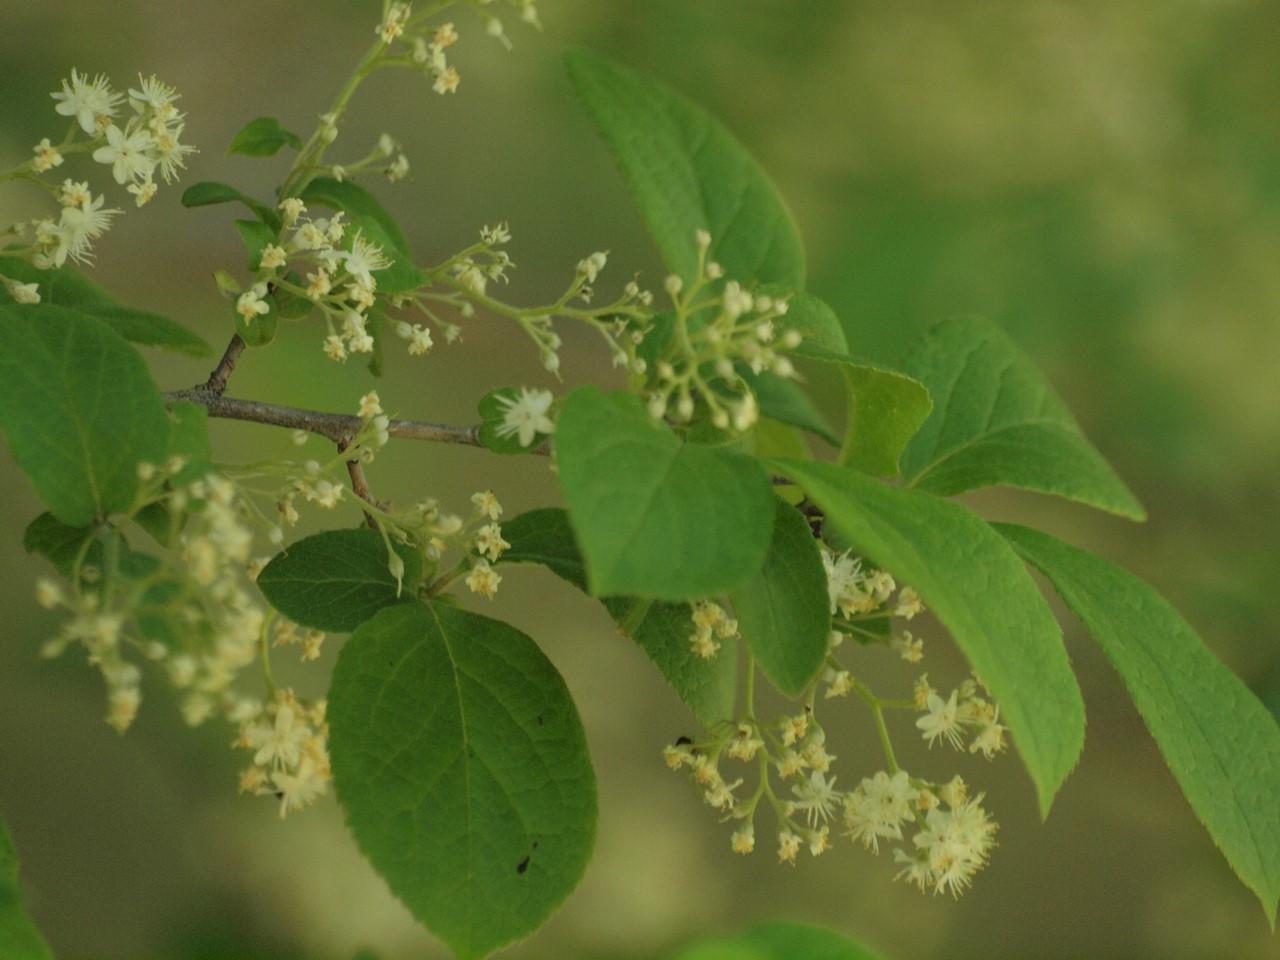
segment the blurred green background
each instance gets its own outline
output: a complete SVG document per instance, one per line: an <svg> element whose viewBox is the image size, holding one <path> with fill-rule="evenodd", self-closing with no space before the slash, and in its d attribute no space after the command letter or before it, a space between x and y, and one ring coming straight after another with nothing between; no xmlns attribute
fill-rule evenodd
<svg viewBox="0 0 1280 960"><path fill-rule="evenodd" d="M616 290L636 271L653 287L662 273L611 160L572 97L559 54L581 44L663 78L714 111L758 157L792 205L809 249L812 289L835 305L859 353L891 362L934 319L977 314L997 320L1047 372L1093 439L1147 505L1152 519L1140 527L1058 501L996 491L968 498L988 516L1031 522L1121 562L1160 588L1273 709L1280 700L1280 484L1280 18L1270 0L1138 0L870 3L835 0L542 0L543 33L509 22L514 52L487 38L471 11L457 8L459 94L441 98L408 72L383 72L362 89L333 159L356 158L385 129L403 141L414 167L407 183L372 186L401 217L422 263L436 262L472 240L480 224L509 220L517 269L504 297L527 304L557 296L582 255L611 250L600 290ZM895 958L1275 957L1280 942L1192 816L1107 664L1069 618L1065 626L1090 713L1086 753L1043 825L1028 780L1008 755L989 767L922 752L912 763L935 777L962 771L1002 824L992 864L958 903L891 882L893 864L847 846L792 869L775 865L770 843L746 860L729 852L729 831L662 762L658 751L692 724L653 669L592 604L540 571L510 571L493 609L540 640L579 700L601 783L598 855L568 906L510 958L654 958L687 938L785 915L851 932ZM103 724L101 686L75 657L44 663L35 654L57 623L31 600L42 565L22 555L20 533L39 508L22 476L1 457L0 809L21 854L31 908L60 959L347 958L364 945L388 960L445 955L392 898L355 849L331 800L280 823L270 802L237 798L230 728L184 729L160 678L150 678L141 720L123 739ZM194 155L183 184L215 178L265 196L285 165L223 155L242 123L267 113L306 133L373 34L375 0L114 0L3 0L0 17L0 167L23 161L39 138L65 129L47 95L71 69L108 73L117 89L152 71L181 90ZM173 187L100 240L94 277L127 302L183 319L220 347L229 335L229 312L210 281L214 269L243 267L230 209L183 210ZM467 324L464 343L416 360L392 357L382 404L406 417L468 423L483 392L506 382L555 388L514 330L483 315ZM509 513L558 501L544 462L495 461L481 451L396 446L381 454L370 478L378 494L401 502L431 494L461 509L471 491L493 485ZM232 381L231 394L351 411L368 384L362 368L325 362L312 327L288 331L268 352L248 354ZM836 741L842 787L877 768L867 717L851 708ZM285 441L268 428L217 424L216 447L227 460L279 453ZM566 330L566 379L609 378L596 342ZM955 684L963 671L936 626L926 631L931 680ZM202 381L211 364L149 356L164 388ZM44 213L42 197L15 187L0 194L0 223ZM302 691L320 694L337 641L325 659L290 678ZM910 683L910 671L885 661L882 682Z"/></svg>

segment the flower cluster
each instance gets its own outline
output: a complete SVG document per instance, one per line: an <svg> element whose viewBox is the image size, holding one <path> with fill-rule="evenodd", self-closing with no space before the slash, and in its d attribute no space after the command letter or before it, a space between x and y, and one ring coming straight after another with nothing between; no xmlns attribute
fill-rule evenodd
<svg viewBox="0 0 1280 960"><path fill-rule="evenodd" d="M411 3L393 2L386 6L384 16L375 29L376 36L386 47L388 60L412 66L432 81L432 90L438 94L455 93L461 78L455 66L449 63L446 51L458 42L459 35L452 22L432 29L423 22L427 14L414 15ZM486 22L486 32L510 47L502 20L489 9L494 0L472 0ZM522 20L540 28L535 0L509 0Z"/></svg>
<svg viewBox="0 0 1280 960"><path fill-rule="evenodd" d="M971 798L961 777L938 783L913 776L896 764L884 715L887 710L916 708L923 712L915 727L930 745L939 738L960 748L962 729L975 731L969 749L991 758L1004 747L1004 728L998 723L998 709L980 694L977 680L967 680L944 701L921 676L910 699L881 700L842 664L833 651L847 635L892 648L911 663L923 658L920 641L908 634L889 630L889 618L911 619L923 609L919 596L908 587L899 587L888 571L871 569L849 551L838 553L820 543L834 628L824 668L802 694L803 709L765 724L756 717L750 683L744 714L736 723L709 731L703 739L682 738L665 749L664 756L671 769L688 768L706 803L737 823L730 840L734 852L752 853L756 842L755 819L762 799L773 810L778 860L793 864L803 848L816 857L832 847L834 834L842 834L876 854L888 843L902 868L899 874L925 891L961 893L988 860L997 826L982 806L982 794ZM817 720L815 698L821 684L828 699L856 693L872 711L889 767L861 779L853 789L839 790L833 768L837 758L827 750L827 733ZM736 633L737 624L720 605L705 601L693 605L691 646L701 657L715 654L715 636ZM746 779L723 772L726 761L754 762L761 776L750 795L738 795Z"/></svg>
<svg viewBox="0 0 1280 960"><path fill-rule="evenodd" d="M12 226L9 232L21 235L29 225L34 235L30 246L11 249L8 253L28 259L38 270L64 266L68 259L84 265L93 259L92 243L109 229L119 209L105 207L105 194L94 194L88 182L65 178L60 188L43 182L37 177L63 165L68 154L90 152L94 160L110 167L116 183L126 185L139 207L154 197L157 170L167 183L175 179L194 147L179 142L186 116L175 107L176 90L153 77L140 79L139 89L129 89L127 96L113 91L106 77L98 75L91 79L75 70L62 83L62 89L50 95L57 101L56 112L75 121L63 142L54 145L46 136L34 148L31 160L1 175L0 179L25 178L45 188L60 205L59 215ZM39 303L38 285L5 278L5 286L11 297L22 303ZM132 113L120 126L116 121L126 100Z"/></svg>
<svg viewBox="0 0 1280 960"><path fill-rule="evenodd" d="M239 672L256 658L264 626L264 614L248 584L249 552L255 535L234 483L213 472L185 480L185 462L177 456L159 467L145 463L138 471L150 499L164 507L158 516L167 517L167 530L154 525L148 527L171 550L161 558L133 551L117 529L106 527L100 539L87 541L71 572L72 590L51 580L40 580L37 597L43 606L66 608L72 615L58 636L44 645L46 656L59 656L71 642L80 644L107 683L108 722L122 732L131 725L141 701L141 669L125 655L130 652L163 668L174 686L185 693L181 708L185 720L195 726L205 721L217 708L230 709L232 684Z"/></svg>
<svg viewBox="0 0 1280 960"><path fill-rule="evenodd" d="M691 619L695 628L694 632L689 638L690 647L695 654L704 659L710 659L715 656L720 647L719 641L739 636L738 621L729 617L720 605L709 600L700 600L692 604Z"/></svg>
<svg viewBox="0 0 1280 960"><path fill-rule="evenodd" d="M686 423L703 407L716 427L737 432L747 431L760 417L756 397L742 369L757 375L767 370L783 378L797 375L785 351L799 347L802 337L796 330L779 330L776 322L787 313L787 301L749 291L733 280L725 281L716 293L716 285L725 278L720 264L705 259L712 237L705 231L697 232L698 273L689 286L677 275L668 276L664 286L674 305L674 329L669 342L648 373L647 407L655 419L669 416Z"/></svg>
<svg viewBox="0 0 1280 960"><path fill-rule="evenodd" d="M968 729L976 731L969 745L969 753L981 752L989 760L1006 747L1005 727L999 723L999 708L978 695L979 683L975 678L968 678L944 700L928 684L926 675L922 675L916 682L914 693L915 704L925 714L915 722L930 745L940 738L958 750L963 748L963 730Z"/></svg>
<svg viewBox="0 0 1280 960"><path fill-rule="evenodd" d="M504 510L491 490L476 492L471 499L474 506L472 517L464 530L474 529L472 547L477 557L472 563L464 581L470 590L492 600L502 579L491 565L511 545L503 539L500 526L497 521Z"/></svg>
<svg viewBox="0 0 1280 960"><path fill-rule="evenodd" d="M254 751L252 765L243 771L240 778L240 791L261 795L271 795L280 800L280 817L308 805L328 792L331 776L327 746L326 701L304 702L287 689L277 691L265 705L246 699L237 704L233 716L240 724L240 733L233 746Z"/></svg>

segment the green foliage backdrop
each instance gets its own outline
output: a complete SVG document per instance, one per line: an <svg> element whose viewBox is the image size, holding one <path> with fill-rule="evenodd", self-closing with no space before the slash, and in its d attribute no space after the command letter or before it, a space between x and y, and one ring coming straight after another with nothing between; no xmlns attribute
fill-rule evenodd
<svg viewBox="0 0 1280 960"><path fill-rule="evenodd" d="M368 96L403 103L415 122L400 126L422 177L402 218L414 249L429 260L486 219L514 222L521 276L532 297L551 288L567 253L611 245L611 259L662 275L610 158L572 102L558 53L576 42L664 79L708 107L758 156L792 206L809 251L809 288L837 307L853 353L894 360L922 328L946 316L994 319L1034 359L1153 516L1142 528L1070 505L1005 493L980 495L987 514L1043 526L1115 559L1161 588L1253 690L1279 705L1280 537L1280 409L1271 372L1280 367L1280 117L1274 96L1280 26L1266 0L1218 5L1127 0L1090 4L958 5L939 1L907 9L846 4L544 0L545 37L522 37L514 54L476 42L460 98L428 105L410 81L381 78ZM557 639L566 609L586 618L590 605L544 574L505 607L524 632L543 638L583 710L602 793L599 856L576 898L540 938L509 955L647 957L709 926L738 927L767 910L856 928L891 956L989 956L994 941L1010 956L1269 956L1276 945L1174 786L1103 659L1076 634L1067 639L1088 700L1090 748L1041 829L1034 794L1011 764L1004 774L1024 809L1009 816L988 882L958 907L884 885L886 863L815 862L795 871L732 861L723 839L661 766L658 749L687 725L642 653L625 651L604 615ZM35 565L15 547L36 503L8 461L0 458L6 492L0 658L0 807L21 853L27 901L59 955L198 957L229 948L242 957L351 951L363 937L388 957L425 955L427 941L346 844L338 817L266 827L222 797L232 772L218 736L195 749L183 733L144 719L127 742L100 726L100 694L73 664L35 664L32 654L51 626L29 612ZM272 101L288 126L308 126L315 93L347 64L354 3L224 4L8 0L0 17L0 82L16 109L0 118L0 152L25 157L47 113L46 95L70 66L122 76L153 69L179 86L191 116L192 182L221 174L221 147L245 119L244 87ZM114 232L93 277L131 302L192 322L212 343L223 341L222 308L207 283L210 266L240 257L214 213L179 211L174 193ZM507 383L515 367L479 329L449 362L394 399L403 410L473 417L478 395L460 386L476 375ZM287 391L247 364L243 389L330 408L359 378L309 358L296 361ZM473 451L396 452L406 470L429 471L465 495ZM546 481L510 461L511 513L553 497ZM192 810L231 855L221 865L182 845ZM195 382L209 364L173 359L157 369L166 387ZM234 931L212 934L183 923L196 903ZM269 445L253 428L219 426L220 436ZM305 874L345 876L341 890L308 883ZM283 863L283 851L301 842L313 861ZM290 903L293 925L268 925ZM617 918L618 902L635 902L634 916ZM243 160L244 180L267 175Z"/></svg>

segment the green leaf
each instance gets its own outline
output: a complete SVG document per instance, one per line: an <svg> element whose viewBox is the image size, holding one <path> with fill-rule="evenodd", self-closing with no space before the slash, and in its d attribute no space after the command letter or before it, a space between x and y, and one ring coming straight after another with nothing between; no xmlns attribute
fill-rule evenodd
<svg viewBox="0 0 1280 960"><path fill-rule="evenodd" d="M1190 805L1241 880L1256 893L1274 930L1280 887L1280 727L1258 698L1207 648L1191 626L1150 585L1108 561L1037 531L1016 525L996 524L996 528L1028 562L1041 571L1099 644L1117 670Z"/></svg>
<svg viewBox="0 0 1280 960"><path fill-rule="evenodd" d="M268 293L260 298L260 302L267 304L268 312L261 314L256 313L247 319L233 304L235 330L249 347L261 347L270 344L276 335L279 315L273 294Z"/></svg>
<svg viewBox="0 0 1280 960"><path fill-rule="evenodd" d="M208 434L208 409L200 404L183 401L174 401L169 406L170 433L167 451L168 455L182 457L190 463L207 463L213 457Z"/></svg>
<svg viewBox="0 0 1280 960"><path fill-rule="evenodd" d="M908 484L945 496L992 485L1006 485L1065 497L1135 520L1145 519L1146 512L1098 451L1087 440L1065 406L1033 363L1001 330L988 322L957 318L936 325L916 344L903 361L903 370L925 384L933 398L934 409L901 458L903 475Z"/></svg>
<svg viewBox="0 0 1280 960"><path fill-rule="evenodd" d="M708 113L664 85L582 50L566 54L568 71L577 92L615 156L651 236L668 269L690 281L697 270L696 230L706 229L713 239L706 257L723 265L727 278L803 288L805 278L804 253L795 224L767 177L741 144Z"/></svg>
<svg viewBox="0 0 1280 960"><path fill-rule="evenodd" d="M330 746L335 789L359 846L411 913L463 960L482 957L540 927L580 881L592 850L597 819L595 783L581 722L562 678L532 640L509 625L461 609L413 603L386 608L356 630L338 655L329 696Z"/></svg>
<svg viewBox="0 0 1280 960"><path fill-rule="evenodd" d="M1046 816L1053 797L1077 760L1084 738L1084 711L1079 689L1062 645L1060 628L1031 577L1008 544L970 510L921 491L890 487L850 468L810 461L770 460L774 470L794 479L825 512L827 520L871 562L890 571L901 582L914 588L950 632L992 695L1037 788L1042 815Z"/></svg>
<svg viewBox="0 0 1280 960"><path fill-rule="evenodd" d="M0 309L0 427L7 436L12 455L54 517L71 526L88 526L99 516L131 509L138 486L137 467L140 462L158 463L164 455L170 429L161 396L140 355L102 322L69 309L47 306L39 314Z"/></svg>
<svg viewBox="0 0 1280 960"><path fill-rule="evenodd" d="M22 904L18 876L18 861L12 840L6 825L0 820L0 956L6 960L52 960L53 956Z"/></svg>
<svg viewBox="0 0 1280 960"><path fill-rule="evenodd" d="M301 150L303 145L299 137L283 127L278 119L271 117L262 117L251 121L242 128L236 135L227 151L228 156L239 154L255 157L266 157L271 156L287 145L295 150Z"/></svg>
<svg viewBox="0 0 1280 960"><path fill-rule="evenodd" d="M896 475L899 471L899 461L906 446L928 417L933 405L928 389L923 384L898 370L867 360L830 351L820 344L806 342L795 351L796 355L838 365L845 380L847 397L847 423L839 461L872 475Z"/></svg>
<svg viewBox="0 0 1280 960"><path fill-rule="evenodd" d="M826 572L808 521L790 505L778 498L772 538L764 566L747 584L729 594L744 639L764 674L786 695L798 696L823 666L830 639L831 622Z"/></svg>
<svg viewBox="0 0 1280 960"><path fill-rule="evenodd" d="M502 563L533 563L546 566L549 570L585 593L587 589L586 568L565 511L557 508L542 508L526 512L503 522L501 526L503 537L510 545L499 558Z"/></svg>
<svg viewBox="0 0 1280 960"><path fill-rule="evenodd" d="M774 511L770 480L758 460L729 450L682 443L665 424L651 419L639 398L624 394L605 395L595 386L581 386L564 402L554 439L559 478L573 528L587 563L589 581L593 595L631 594L660 599L694 599L722 593L742 585L762 567L768 547Z"/></svg>
<svg viewBox="0 0 1280 960"><path fill-rule="evenodd" d="M240 202L250 209L260 220L279 232L282 225L280 214L270 206L228 185L217 182L199 182L186 189L181 198L183 207L192 208L229 202Z"/></svg>
<svg viewBox="0 0 1280 960"><path fill-rule="evenodd" d="M847 354L849 350L843 327L832 308L824 301L815 295L802 291L794 291L782 285L774 284L762 284L756 292L778 299L787 299L787 312L773 323L781 330L795 330L804 337L804 344L837 354Z"/></svg>
<svg viewBox="0 0 1280 960"><path fill-rule="evenodd" d="M103 288L69 265L47 270L37 270L26 261L15 257L0 257L0 274L25 283L36 282L42 299L39 305L14 305L7 293L0 287L0 298L12 309L40 313L50 305L74 308L101 320L127 341L200 358L212 355L213 351L207 342L187 328L164 316L123 306Z"/></svg>
<svg viewBox="0 0 1280 960"><path fill-rule="evenodd" d="M389 257L406 260L412 265L413 259L408 241L397 221L368 190L348 181L340 182L331 178L319 177L307 184L299 197L309 206L317 205L331 209L344 211L352 223L362 217L368 217L378 222L387 243L385 251Z"/></svg>
<svg viewBox="0 0 1280 960"><path fill-rule="evenodd" d="M719 639L720 648L712 658L703 658L693 651L689 638L694 632L691 606L686 603L652 602L622 597L611 597L604 600L606 608L618 623L620 632L626 632L657 667L672 688L701 724L708 729L733 718L738 676L738 642L735 638ZM628 625L628 621L642 615L639 624Z"/></svg>
<svg viewBox="0 0 1280 960"><path fill-rule="evenodd" d="M314 302L303 296L298 296L283 288L278 286L273 293L273 297L276 301L278 314L281 319L290 320L297 320L305 318L311 313L315 306ZM285 276L287 282L296 286L302 286L306 285L297 271L290 270Z"/></svg>
<svg viewBox="0 0 1280 960"><path fill-rule="evenodd" d="M87 560L100 565L101 547L99 543L90 544L88 548L83 547L86 541L94 538L97 528L93 526L73 526L62 523L50 513L46 512L39 515L29 524L24 533L23 543L25 551L42 556L49 560L64 577L72 577L76 559L85 549Z"/></svg>
<svg viewBox="0 0 1280 960"><path fill-rule="evenodd" d="M393 542L393 547L405 564L402 584L390 573L387 549L379 531L362 529L328 531L301 539L271 560L261 572L256 583L272 606L301 625L332 632L350 632L385 606L414 601L422 573L422 555L417 549Z"/></svg>
<svg viewBox="0 0 1280 960"><path fill-rule="evenodd" d="M631 626L631 638L648 655L679 696L705 727L732 718L737 682L737 642L726 639L715 657L709 660L694 655L688 639L693 631L690 606L685 603L651 603L625 597L608 597L602 602L618 624L626 623L633 611L644 614L639 623ZM527 512L502 523L503 536L511 545L501 556L502 563L535 563L544 565L554 573L586 593L586 569L565 510L546 508Z"/></svg>
<svg viewBox="0 0 1280 960"><path fill-rule="evenodd" d="M796 383L767 371L755 375L745 364L739 364L737 372L744 379L756 396L761 414L787 424L808 430L834 446L838 446L840 441L834 429L813 403L806 392Z"/></svg>
<svg viewBox="0 0 1280 960"><path fill-rule="evenodd" d="M760 925L739 936L704 940L680 951L672 960L883 960L880 955L849 938L824 928L787 921L772 921Z"/></svg>
<svg viewBox="0 0 1280 960"><path fill-rule="evenodd" d="M277 243L277 231L257 220L235 220L235 226L248 253L248 268L250 272L256 272L259 268L263 252L266 246Z"/></svg>

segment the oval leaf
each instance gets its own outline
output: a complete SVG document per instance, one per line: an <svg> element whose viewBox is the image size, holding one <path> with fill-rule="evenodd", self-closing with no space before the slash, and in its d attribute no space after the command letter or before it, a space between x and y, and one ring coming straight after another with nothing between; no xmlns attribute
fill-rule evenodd
<svg viewBox="0 0 1280 960"><path fill-rule="evenodd" d="M18 879L18 862L12 841L6 825L0 820L0 956L7 960L52 960L53 956L22 904Z"/></svg>
<svg viewBox="0 0 1280 960"><path fill-rule="evenodd" d="M227 151L228 156L238 154L256 157L272 156L285 146L289 146L296 150L302 150L302 141L298 136L284 128L278 119L271 117L262 117L251 121L242 128L236 135Z"/></svg>
<svg viewBox="0 0 1280 960"><path fill-rule="evenodd" d="M404 562L403 581L399 584L389 570L386 546L378 530L362 529L329 531L302 539L271 560L259 574L257 584L270 604L291 619L305 626L332 632L350 632L383 607L416 599L416 589L422 574L422 555L417 549L393 542L394 549Z"/></svg>
<svg viewBox="0 0 1280 960"><path fill-rule="evenodd" d="M624 394L605 395L593 385L576 389L566 400L554 436L559 479L574 530L586 561L593 595L630 594L668 600L693 599L722 593L740 586L761 568L767 550L774 512L770 481L759 461L729 450L682 443L666 425L651 419L639 398Z"/></svg>
<svg viewBox="0 0 1280 960"><path fill-rule="evenodd" d="M1098 451L1088 442L1065 406L1033 363L998 327L976 319L947 320L931 329L903 360L903 371L925 384L933 398L934 409L901 458L903 476L909 484L945 496L992 485L1006 485L1065 497L1135 520L1145 519L1146 512Z"/></svg>
<svg viewBox="0 0 1280 960"><path fill-rule="evenodd" d="M139 353L100 321L72 310L43 305L39 312L0 309L0 422L14 458L52 514L65 524L81 527L90 525L98 516L131 510L138 484L137 467L140 462L159 463L165 454L170 426L162 398Z"/></svg>
<svg viewBox="0 0 1280 960"><path fill-rule="evenodd" d="M1084 742L1084 711L1080 692L1061 641L1061 630L1034 582L1008 544L970 510L920 491L892 488L851 469L813 461L771 460L774 469L795 480L824 511L827 519L862 554L916 590L950 632L991 693L1036 786L1043 816L1047 813L1053 797L1075 763Z"/></svg>
<svg viewBox="0 0 1280 960"><path fill-rule="evenodd" d="M1260 700L1208 649L1190 625L1149 585L1112 563L1041 532L1015 525L995 525L1027 561L1041 571L1099 644L1117 670L1190 805L1241 880L1257 894L1273 928L1280 891L1280 728Z"/></svg>
<svg viewBox="0 0 1280 960"><path fill-rule="evenodd" d="M360 848L411 912L462 960L482 957L540 927L580 881L592 851L597 817L595 782L579 717L563 680L532 640L510 626L454 607L407 604L388 608L357 629L339 654L329 694L330 745L335 789Z"/></svg>
<svg viewBox="0 0 1280 960"><path fill-rule="evenodd" d="M696 272L697 258L696 230L706 229L713 240L706 257L722 264L727 277L745 282L777 283L793 289L802 289L805 279L804 253L794 222L767 177L741 144L713 116L662 84L581 50L566 55L569 75L592 118L612 150L658 251L670 271L690 280Z"/></svg>
<svg viewBox="0 0 1280 960"><path fill-rule="evenodd" d="M796 509L779 499L770 547L764 566L745 586L729 593L743 638L766 676L786 695L798 696L823 666L830 639L831 621L826 572L808 522Z"/></svg>

